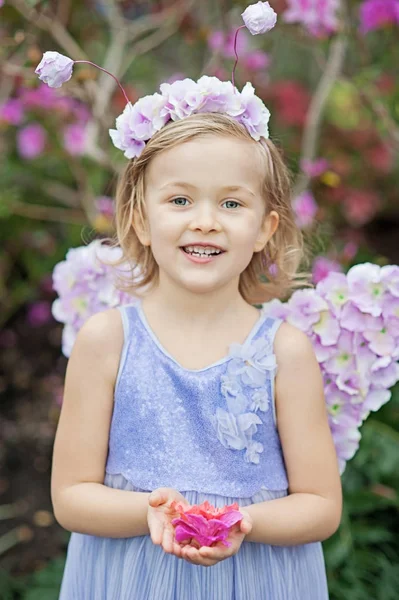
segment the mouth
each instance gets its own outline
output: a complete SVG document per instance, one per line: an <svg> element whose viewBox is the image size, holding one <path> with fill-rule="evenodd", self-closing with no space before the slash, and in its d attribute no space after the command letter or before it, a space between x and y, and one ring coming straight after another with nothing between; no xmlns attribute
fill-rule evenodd
<svg viewBox="0 0 399 600"><path fill-rule="evenodd" d="M182 251L191 256L197 258L203 258L207 259L215 257L221 255L226 251L221 248L217 246L210 245L206 246L202 245L188 245L180 247Z"/></svg>

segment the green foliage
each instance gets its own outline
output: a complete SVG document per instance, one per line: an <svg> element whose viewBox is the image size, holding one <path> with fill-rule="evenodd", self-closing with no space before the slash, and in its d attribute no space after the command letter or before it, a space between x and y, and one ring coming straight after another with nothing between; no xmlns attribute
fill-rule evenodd
<svg viewBox="0 0 399 600"><path fill-rule="evenodd" d="M396 600L399 596L399 545L396 533L399 529L399 473L397 467L397 458L399 454L399 384L394 388L392 399L374 416L370 417L361 429L362 437L359 450L353 459L348 463L342 478L344 497L343 513L340 527L336 534L323 544L327 570L330 594L330 600L341 600L345 598L353 600Z"/></svg>
<svg viewBox="0 0 399 600"><path fill-rule="evenodd" d="M50 561L43 569L26 576L17 578L10 576L5 570L0 570L0 600L57 600L60 592L60 586L66 558L62 557Z"/></svg>

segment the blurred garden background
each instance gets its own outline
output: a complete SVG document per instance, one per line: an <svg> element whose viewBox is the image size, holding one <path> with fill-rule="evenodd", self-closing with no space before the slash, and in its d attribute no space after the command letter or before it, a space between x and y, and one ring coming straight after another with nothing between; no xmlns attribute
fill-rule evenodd
<svg viewBox="0 0 399 600"><path fill-rule="evenodd" d="M229 80L234 62L233 37L248 2L239 0L0 0L0 408L0 600L53 600L57 599L69 534L54 521L50 496L51 450L63 395L63 383L67 359L61 348L63 325L52 316L52 305L57 296L52 285L52 271L69 250L113 233L113 196L117 175L126 160L112 144L108 132L125 106L124 97L112 78L87 64L75 65L73 78L59 89L53 89L40 82L34 72L45 51L55 50L75 60L92 60L120 78L131 101L157 91L161 82L206 74ZM399 0L273 0L271 4L278 14L278 24L269 34L253 37L244 29L238 35L239 63L234 77L239 90L249 80L271 111L270 136L282 148L293 175L293 203L297 218L311 244L313 283L321 282L331 270L346 273L351 266L369 261L378 265L399 264ZM331 600L396 600L399 596L398 506L399 385L394 387L391 400L368 418L361 430L360 448L343 473L344 507L342 522L336 534L324 543Z"/></svg>

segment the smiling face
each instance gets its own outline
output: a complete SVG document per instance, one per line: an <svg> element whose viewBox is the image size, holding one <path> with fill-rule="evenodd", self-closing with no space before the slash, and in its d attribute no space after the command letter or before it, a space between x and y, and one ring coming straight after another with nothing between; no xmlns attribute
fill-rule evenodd
<svg viewBox="0 0 399 600"><path fill-rule="evenodd" d="M149 246L159 267L159 286L165 282L194 293L208 293L227 286L237 291L240 274L246 269L254 253L262 250L278 226L278 215L274 210L267 215L265 199L262 194L264 163L255 143L230 136L205 135L161 152L152 159L147 169L145 180L145 208L146 220L144 228L135 214L135 229L142 244Z"/></svg>

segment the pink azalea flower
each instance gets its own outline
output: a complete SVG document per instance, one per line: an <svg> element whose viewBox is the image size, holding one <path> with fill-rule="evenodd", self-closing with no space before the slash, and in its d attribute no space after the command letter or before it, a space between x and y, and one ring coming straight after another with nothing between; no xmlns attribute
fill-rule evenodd
<svg viewBox="0 0 399 600"><path fill-rule="evenodd" d="M115 211L114 202L112 198L107 196L100 196L95 199L95 205L98 211L104 216L110 219L112 219Z"/></svg>
<svg viewBox="0 0 399 600"><path fill-rule="evenodd" d="M27 108L35 108L50 109L54 108L58 98L59 98L56 90L43 83L41 83L37 88L26 88L21 91L20 98L23 105Z"/></svg>
<svg viewBox="0 0 399 600"><path fill-rule="evenodd" d="M301 83L294 81L280 81L274 83L271 93L275 103L275 110L285 125L302 126L304 125L311 97L307 90Z"/></svg>
<svg viewBox="0 0 399 600"><path fill-rule="evenodd" d="M47 136L46 132L42 126L37 123L32 123L19 130L17 136L17 146L20 156L26 159L32 159L42 154L45 147Z"/></svg>
<svg viewBox="0 0 399 600"><path fill-rule="evenodd" d="M200 547L205 546L212 546L219 542L228 547L232 545L227 540L231 527L242 520L243 516L239 511L239 507L237 503L218 509L211 505L206 501L200 505L194 506L187 508L180 504L174 501L171 506L180 516L171 522L175 527L175 536L178 543L188 541Z"/></svg>
<svg viewBox="0 0 399 600"><path fill-rule="evenodd" d="M339 0L287 0L288 8L283 14L283 19L289 23L301 23L307 30L310 34L316 37L324 37L338 30L338 18L337 14L339 7Z"/></svg>
<svg viewBox="0 0 399 600"><path fill-rule="evenodd" d="M40 301L31 305L28 310L27 316L27 320L30 326L34 327L38 327L45 324L50 321L52 317L51 310L51 304L47 301Z"/></svg>
<svg viewBox="0 0 399 600"><path fill-rule="evenodd" d="M312 270L313 280L316 284L325 279L330 272L342 272L342 266L336 261L327 258L322 256L318 256L314 261Z"/></svg>
<svg viewBox="0 0 399 600"><path fill-rule="evenodd" d="M85 148L85 144L86 134L84 125L80 123L73 123L65 127L63 133L63 143L65 148L69 154L74 155L83 155Z"/></svg>
<svg viewBox="0 0 399 600"><path fill-rule="evenodd" d="M18 99L13 98L6 101L0 108L0 120L13 125L20 125L24 116L23 103Z"/></svg>
<svg viewBox="0 0 399 600"><path fill-rule="evenodd" d="M353 242L347 242L344 247L343 251L342 252L342 256L343 260L348 261L353 260L356 255L359 247L357 243Z"/></svg>
<svg viewBox="0 0 399 600"><path fill-rule="evenodd" d="M306 191L293 199L292 205L295 215L297 225L302 228L310 226L313 222L315 216L318 210L318 206L313 196L310 191Z"/></svg>
<svg viewBox="0 0 399 600"><path fill-rule="evenodd" d="M230 59L235 57L234 49L235 29L231 29L227 34L221 30L212 31L208 38L208 45L211 50L215 52L219 52L224 58ZM248 51L249 39L248 34L241 32L237 37L236 49L239 56L246 55Z"/></svg>
<svg viewBox="0 0 399 600"><path fill-rule="evenodd" d="M379 29L391 25L399 24L399 0L366 0L360 7L360 29L361 33L366 34L371 31Z"/></svg>
<svg viewBox="0 0 399 600"><path fill-rule="evenodd" d="M371 190L350 190L344 200L344 212L346 217L350 223L355 226L361 226L371 221L377 212L381 204L381 200L378 194Z"/></svg>
<svg viewBox="0 0 399 600"><path fill-rule="evenodd" d="M305 159L301 161L301 167L305 174L306 174L310 177L318 177L324 173L329 167L329 162L323 158L319 158L312 161Z"/></svg>
<svg viewBox="0 0 399 600"><path fill-rule="evenodd" d="M255 71L267 69L270 65L271 61L270 56L265 52L261 50L255 50L248 53L247 55L243 57L243 63L249 71Z"/></svg>

